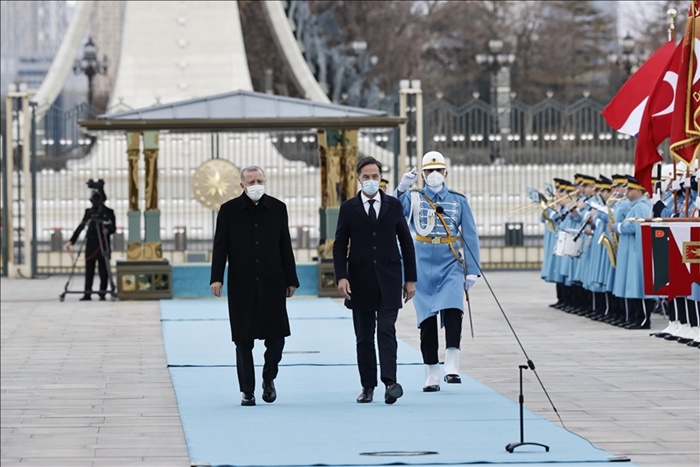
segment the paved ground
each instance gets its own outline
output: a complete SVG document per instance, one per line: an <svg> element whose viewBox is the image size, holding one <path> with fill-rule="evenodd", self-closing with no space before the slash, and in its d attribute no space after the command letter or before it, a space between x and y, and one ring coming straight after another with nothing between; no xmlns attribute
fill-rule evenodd
<svg viewBox="0 0 700 467"><path fill-rule="evenodd" d="M158 302L78 302L79 295L69 295L63 303L57 301L67 277L59 276L46 279L26 280L1 279L1 462L3 466L189 466L189 459L163 349ZM504 318L483 279L472 292L475 337L472 341L466 319L462 368L467 374L516 401L518 390L518 366L527 360L508 323L512 325L528 357L534 361L538 374L565 426L611 453L627 456L639 466L696 466L700 464L700 353L697 349L648 336L648 331L628 331L560 312L546 306L554 299L554 287L541 282L535 272L494 272L486 275L509 320ZM525 371L525 407L559 424L559 419L532 371ZM416 347L419 341L411 306L400 312L399 336ZM662 317L654 314L652 328L661 330L666 324ZM547 440L530 439L525 426L525 439L547 444Z"/></svg>

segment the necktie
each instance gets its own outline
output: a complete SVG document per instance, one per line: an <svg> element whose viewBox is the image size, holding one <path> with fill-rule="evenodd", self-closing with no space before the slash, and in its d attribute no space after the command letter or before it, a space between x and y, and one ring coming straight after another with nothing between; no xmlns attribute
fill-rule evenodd
<svg viewBox="0 0 700 467"><path fill-rule="evenodd" d="M376 200L372 199L368 200L369 205L369 209L368 212L369 218L372 223L372 224L376 223L377 217L376 212L374 208L374 203Z"/></svg>

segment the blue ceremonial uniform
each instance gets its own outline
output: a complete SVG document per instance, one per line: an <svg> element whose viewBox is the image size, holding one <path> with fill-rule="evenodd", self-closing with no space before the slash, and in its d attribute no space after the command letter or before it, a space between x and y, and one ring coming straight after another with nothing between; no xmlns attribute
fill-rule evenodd
<svg viewBox="0 0 700 467"><path fill-rule="evenodd" d="M630 208L624 221L616 223L614 227L619 236L619 245L615 284L613 292L616 296L620 297L641 299L645 297L644 292L643 269L641 250L641 227L639 223L630 221L633 219L650 217L652 208L649 198L643 197L630 202Z"/></svg>
<svg viewBox="0 0 700 467"><path fill-rule="evenodd" d="M436 193L428 188L403 192L399 198L403 206L403 211L409 222L409 226L417 235L435 238L456 237L461 236L461 242L457 239L451 243L465 263L466 272L447 243L431 243L415 240L416 262L418 266L418 279L416 285L416 294L414 299L418 325L428 318L445 309L456 309L464 311L464 289L465 275L480 275L480 264L479 241L474 218L466 196L443 185L442 189ZM443 217L450 232L449 236L434 210L422 195L426 194L436 207L444 209ZM462 243L464 254L459 254L459 243Z"/></svg>

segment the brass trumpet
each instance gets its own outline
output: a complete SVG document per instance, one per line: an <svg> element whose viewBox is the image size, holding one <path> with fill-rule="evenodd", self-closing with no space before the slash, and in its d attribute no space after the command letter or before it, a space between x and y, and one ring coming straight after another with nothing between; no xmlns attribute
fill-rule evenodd
<svg viewBox="0 0 700 467"><path fill-rule="evenodd" d="M507 212L507 216L523 216L535 213L539 209L545 211L550 208L553 207L562 201L567 198L571 201L572 195L576 192L572 192L550 201L546 196L539 192L539 201L530 203L514 208Z"/></svg>

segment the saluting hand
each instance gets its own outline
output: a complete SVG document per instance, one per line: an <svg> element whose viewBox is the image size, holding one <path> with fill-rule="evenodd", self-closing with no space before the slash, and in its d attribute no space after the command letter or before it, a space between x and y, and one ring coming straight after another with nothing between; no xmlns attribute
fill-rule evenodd
<svg viewBox="0 0 700 467"><path fill-rule="evenodd" d="M338 281L338 290L342 297L348 300L352 299L351 298L351 289L349 281L347 279L343 278Z"/></svg>

